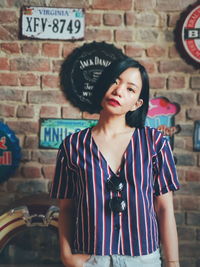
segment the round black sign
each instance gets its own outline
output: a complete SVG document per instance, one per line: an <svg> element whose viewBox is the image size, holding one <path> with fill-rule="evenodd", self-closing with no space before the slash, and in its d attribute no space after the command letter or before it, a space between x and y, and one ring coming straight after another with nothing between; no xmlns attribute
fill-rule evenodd
<svg viewBox="0 0 200 267"><path fill-rule="evenodd" d="M186 62L193 65L196 69L200 67L200 4L198 0L198 2L194 4L189 6L181 15L180 18L177 23L175 30L175 40L177 45L177 49Z"/></svg>
<svg viewBox="0 0 200 267"><path fill-rule="evenodd" d="M95 84L98 78L102 72L105 67L109 66L112 61L116 59L125 57L121 50L117 48L113 45L102 42L91 42L93 43L85 44L81 48L76 48L64 61L61 67L60 77L61 81L61 85L64 92L68 100L82 111L92 112L93 110L91 101L92 91Z"/></svg>

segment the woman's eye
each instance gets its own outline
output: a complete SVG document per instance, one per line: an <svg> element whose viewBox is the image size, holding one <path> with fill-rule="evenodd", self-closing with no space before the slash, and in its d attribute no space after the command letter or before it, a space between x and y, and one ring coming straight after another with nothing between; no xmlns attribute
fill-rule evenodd
<svg viewBox="0 0 200 267"><path fill-rule="evenodd" d="M126 88L129 90L127 91L134 92L134 89L132 88Z"/></svg>

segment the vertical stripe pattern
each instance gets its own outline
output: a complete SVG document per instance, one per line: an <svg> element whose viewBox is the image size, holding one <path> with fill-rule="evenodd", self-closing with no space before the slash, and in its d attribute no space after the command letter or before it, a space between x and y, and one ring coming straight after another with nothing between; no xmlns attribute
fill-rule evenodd
<svg viewBox="0 0 200 267"><path fill-rule="evenodd" d="M77 229L74 241L74 250L84 253L100 255L108 255L117 254L135 256L146 255L155 251L159 246L159 240L158 227L152 198L168 192L177 190L179 186L176 170L171 149L167 140L160 131L149 127L140 128L135 130L124 154L119 173L115 174L101 153L92 136L90 127L81 131L67 136L61 145L58 152L54 179L52 184L51 193L51 197L63 199L65 198L74 199L76 204L76 225ZM116 214L111 211L108 204L113 195L106 186L106 181L114 175L124 177L125 185L121 193L123 198L127 203L127 208L125 212L121 214Z"/></svg>

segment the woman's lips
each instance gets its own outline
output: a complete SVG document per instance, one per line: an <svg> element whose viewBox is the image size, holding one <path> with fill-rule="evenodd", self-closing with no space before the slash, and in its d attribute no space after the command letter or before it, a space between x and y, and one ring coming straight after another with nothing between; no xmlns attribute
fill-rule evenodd
<svg viewBox="0 0 200 267"><path fill-rule="evenodd" d="M113 99L109 99L107 100L110 105L115 106L120 106L120 104L117 100Z"/></svg>

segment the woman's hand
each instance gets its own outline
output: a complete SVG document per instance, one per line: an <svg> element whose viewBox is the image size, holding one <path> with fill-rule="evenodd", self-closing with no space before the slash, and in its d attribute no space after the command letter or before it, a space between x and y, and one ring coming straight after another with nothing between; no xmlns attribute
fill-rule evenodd
<svg viewBox="0 0 200 267"><path fill-rule="evenodd" d="M62 258L62 261L65 267L83 267L84 263L91 257L91 255L85 254L73 254L69 255L60 257Z"/></svg>

